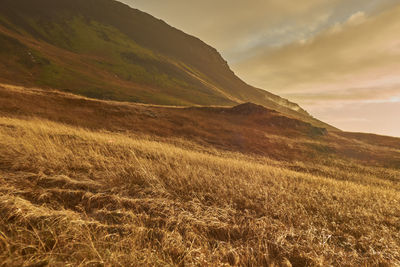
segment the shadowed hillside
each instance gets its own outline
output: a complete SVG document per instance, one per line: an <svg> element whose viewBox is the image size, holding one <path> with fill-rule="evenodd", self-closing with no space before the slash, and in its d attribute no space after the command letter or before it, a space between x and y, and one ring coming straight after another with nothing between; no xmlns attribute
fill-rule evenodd
<svg viewBox="0 0 400 267"><path fill-rule="evenodd" d="M232 72L226 62L216 50L194 37L188 35L147 14L112 0L0 0L0 80L9 83L54 88L94 98L157 104L178 105L232 105L250 101L312 123L318 126L333 128L313 118L297 105L270 93L247 85Z"/></svg>

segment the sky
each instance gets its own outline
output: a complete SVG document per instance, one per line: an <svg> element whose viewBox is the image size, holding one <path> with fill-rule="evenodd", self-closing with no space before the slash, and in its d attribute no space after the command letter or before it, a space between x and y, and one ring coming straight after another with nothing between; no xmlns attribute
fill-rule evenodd
<svg viewBox="0 0 400 267"><path fill-rule="evenodd" d="M249 84L277 94L299 104L315 117L343 130L375 133L400 137L400 0L216 0L121 0L133 7L149 13L173 26L199 38L217 49L229 63L236 74Z"/></svg>

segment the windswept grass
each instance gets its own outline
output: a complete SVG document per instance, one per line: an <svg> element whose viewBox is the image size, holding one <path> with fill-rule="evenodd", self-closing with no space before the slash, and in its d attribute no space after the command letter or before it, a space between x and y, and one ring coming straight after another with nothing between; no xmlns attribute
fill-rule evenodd
<svg viewBox="0 0 400 267"><path fill-rule="evenodd" d="M315 173L304 163L284 163L265 158L215 150L191 150L184 146L155 141L149 136L138 137L103 131L92 131L37 119L24 120L1 117L0 122L0 259L4 266L38 264L107 265L111 266L144 265L176 265L319 266L355 266L370 265L395 266L400 264L400 215L399 172L395 170L361 166L348 162L332 162L331 166L321 166L321 173Z"/></svg>

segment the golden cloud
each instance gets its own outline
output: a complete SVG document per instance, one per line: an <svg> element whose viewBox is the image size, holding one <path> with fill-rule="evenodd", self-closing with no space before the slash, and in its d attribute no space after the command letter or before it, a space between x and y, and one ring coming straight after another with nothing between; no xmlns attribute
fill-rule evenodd
<svg viewBox="0 0 400 267"><path fill-rule="evenodd" d="M356 12L344 23L335 25L324 32L310 39L274 49L266 49L255 56L239 64L235 68L245 80L262 88L279 93L291 94L306 93L315 93L323 96L324 92L331 94L335 91L339 94L346 92L352 88L365 88L369 95L372 87L378 95L380 89L391 88L390 91L398 95L400 86L400 39L397 35L400 31L400 3L394 8L368 17L362 12ZM360 93L360 98L365 94L360 90L354 90Z"/></svg>

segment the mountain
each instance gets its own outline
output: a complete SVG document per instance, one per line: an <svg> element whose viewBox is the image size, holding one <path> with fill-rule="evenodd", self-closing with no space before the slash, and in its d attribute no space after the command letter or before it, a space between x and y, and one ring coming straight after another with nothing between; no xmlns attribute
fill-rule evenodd
<svg viewBox="0 0 400 267"><path fill-rule="evenodd" d="M170 26L164 22L149 15L119 2L110 0L0 0L0 82L7 83L57 89L93 98L167 105L206 105L231 106L246 102L253 102L295 118L308 122L320 127L335 129L315 119L296 104L263 90L248 85L233 73L226 62L216 50L198 39Z"/></svg>

